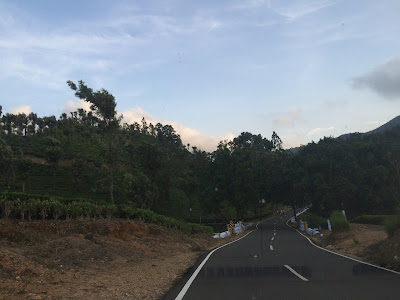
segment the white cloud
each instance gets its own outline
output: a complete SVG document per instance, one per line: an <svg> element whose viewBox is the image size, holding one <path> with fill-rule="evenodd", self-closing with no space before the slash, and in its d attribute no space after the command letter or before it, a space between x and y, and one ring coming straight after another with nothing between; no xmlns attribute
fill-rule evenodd
<svg viewBox="0 0 400 300"><path fill-rule="evenodd" d="M375 129L382 123L378 121L368 121L363 123L363 131L367 131Z"/></svg>
<svg viewBox="0 0 400 300"><path fill-rule="evenodd" d="M277 7L273 8L276 13L286 18L288 22L292 22L305 16L316 12L322 9L333 5L337 3L336 1L332 1L322 0L324 1L301 2L295 1L297 2L290 2L291 4L284 6Z"/></svg>
<svg viewBox="0 0 400 300"><path fill-rule="evenodd" d="M144 117L147 123L151 123L154 125L158 123L162 123L164 125L171 125L180 136L184 145L189 144L203 150L210 152L216 150L218 143L223 140L231 140L235 137L232 133L228 133L224 136L211 136L200 132L195 129L186 126L180 123L175 121L165 120L161 120L151 115L139 107L122 112L123 118L123 122L130 124L134 122L140 123L143 117Z"/></svg>
<svg viewBox="0 0 400 300"><path fill-rule="evenodd" d="M335 127L331 126L332 127L324 128L315 128L311 130L307 133L307 136L310 136L318 134L322 132L330 131L335 129Z"/></svg>
<svg viewBox="0 0 400 300"><path fill-rule="evenodd" d="M69 115L70 111L71 112L77 111L78 108L82 108L87 111L91 110L90 109L90 104L83 100L79 99L75 101L71 100L70 100L66 102L64 107L62 110L63 113L67 113Z"/></svg>
<svg viewBox="0 0 400 300"><path fill-rule="evenodd" d="M28 114L32 112L32 107L29 105L22 105L11 109L11 113L14 114L23 113Z"/></svg>
<svg viewBox="0 0 400 300"><path fill-rule="evenodd" d="M368 121L363 123L366 125L377 125L381 123L378 121Z"/></svg>
<svg viewBox="0 0 400 300"><path fill-rule="evenodd" d="M72 23L67 26L57 26L45 31L42 27L41 20L30 17L26 19L18 16L28 14L27 12L15 13L5 7L0 7L0 26L4 24L0 31L0 66L1 72L0 79L17 78L35 85L53 89L60 89L65 88L65 81L79 76L89 82L95 80L95 77L112 80L119 76L153 69L167 62L171 52L168 48L171 39L181 36L190 36L217 30L226 26L222 21L215 17L198 13L178 18L165 15L138 13L135 9L125 10L125 5L121 5L119 14L111 16L98 22L83 21ZM149 46L152 51L142 51ZM164 51L155 51L162 48Z"/></svg>

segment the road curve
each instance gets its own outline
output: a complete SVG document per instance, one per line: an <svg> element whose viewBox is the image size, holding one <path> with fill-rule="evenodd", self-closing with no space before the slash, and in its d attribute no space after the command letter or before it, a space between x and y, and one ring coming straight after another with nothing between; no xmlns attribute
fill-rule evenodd
<svg viewBox="0 0 400 300"><path fill-rule="evenodd" d="M257 230L253 231L243 238L213 252L202 266L205 256L183 278L180 282L165 295L164 299L205 299L209 300L218 299L400 299L400 275L376 267L325 251L313 245L296 231L286 225L287 221L293 213L289 211L283 215L274 217L260 223ZM197 268L199 274L194 275Z"/></svg>

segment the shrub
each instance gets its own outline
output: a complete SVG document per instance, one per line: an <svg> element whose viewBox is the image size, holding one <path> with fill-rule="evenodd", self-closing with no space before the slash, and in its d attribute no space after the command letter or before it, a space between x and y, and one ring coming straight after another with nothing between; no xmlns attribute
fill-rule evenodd
<svg viewBox="0 0 400 300"><path fill-rule="evenodd" d="M58 220L60 216L64 215L66 212L66 206L65 204L60 202L57 198L51 198L50 201L50 210L53 216L54 221L55 220Z"/></svg>
<svg viewBox="0 0 400 300"><path fill-rule="evenodd" d="M322 228L326 228L327 226L327 220L324 218L317 215L306 212L298 216L298 218L308 223L308 227L313 228L315 228L321 226Z"/></svg>
<svg viewBox="0 0 400 300"><path fill-rule="evenodd" d="M67 198L44 196L36 196L20 193L5 193L0 198L0 213L6 218L15 218L19 217L24 219L27 213L29 220L40 218L44 220L50 215L56 220L63 216L67 219L72 218L119 217L123 217L142 220L147 223L151 223L158 224L165 227L178 229L187 234L196 233L204 233L211 234L213 231L212 227L199 225L200 224L189 223L159 214L149 210L137 208L131 205L118 206L102 202L95 202L94 200L81 198Z"/></svg>
<svg viewBox="0 0 400 300"><path fill-rule="evenodd" d="M5 219L8 219L13 211L15 206L16 206L17 201L11 201L6 198L2 197L0 200L1 209Z"/></svg>
<svg viewBox="0 0 400 300"><path fill-rule="evenodd" d="M23 201L27 201L32 198L38 199L41 200L49 200L50 198L50 196L44 195L35 195L19 192L11 192L7 191L3 193L3 197L10 201L16 201L20 200Z"/></svg>
<svg viewBox="0 0 400 300"><path fill-rule="evenodd" d="M386 220L388 216L386 215L361 215L351 220L351 223L366 224L384 225Z"/></svg>
<svg viewBox="0 0 400 300"><path fill-rule="evenodd" d="M396 214L398 215L389 216L386 218L385 225L385 229L389 236L393 236L394 233L399 229L400 229L400 214Z"/></svg>
<svg viewBox="0 0 400 300"><path fill-rule="evenodd" d="M335 211L331 214L330 219L331 225L333 230L336 231L344 231L349 230L350 226L349 222L347 221L345 217L342 213L338 211Z"/></svg>
<svg viewBox="0 0 400 300"><path fill-rule="evenodd" d="M35 198L29 198L27 202L27 207L28 217L29 221L36 217L38 214L38 209L39 211L41 201Z"/></svg>

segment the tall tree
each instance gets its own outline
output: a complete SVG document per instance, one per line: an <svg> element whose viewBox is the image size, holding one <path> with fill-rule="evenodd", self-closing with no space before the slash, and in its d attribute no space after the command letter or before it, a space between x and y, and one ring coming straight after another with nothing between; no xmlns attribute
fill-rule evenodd
<svg viewBox="0 0 400 300"><path fill-rule="evenodd" d="M0 137L0 176L3 177L6 187L9 190L14 179L15 179L14 166L14 157L13 152L10 146L8 146L6 142L2 139Z"/></svg>
<svg viewBox="0 0 400 300"><path fill-rule="evenodd" d="M21 181L22 179L22 191L24 194L25 190L25 184L27 179L28 179L30 168L31 170L32 165L32 161L29 159L23 156L22 152L17 159L17 178L18 176Z"/></svg>
<svg viewBox="0 0 400 300"><path fill-rule="evenodd" d="M283 145L282 141L278 135L274 130L272 136L271 141L273 146L273 150L276 151L280 152L283 151Z"/></svg>
<svg viewBox="0 0 400 300"><path fill-rule="evenodd" d="M27 128L29 134L34 135L36 131L36 122L38 118L37 119L37 114L36 114L32 112L28 115L28 119L30 123Z"/></svg>
<svg viewBox="0 0 400 300"><path fill-rule="evenodd" d="M56 172L58 165L58 164L62 157L62 153L61 144L58 140L52 137L48 137L47 140L47 145L45 153L45 157L47 162L49 163L53 170L53 188L55 191L55 184Z"/></svg>
<svg viewBox="0 0 400 300"><path fill-rule="evenodd" d="M6 113L7 114L3 115L2 120L8 135L9 139L11 139L11 137L13 130L15 127L16 116L12 114Z"/></svg>
<svg viewBox="0 0 400 300"><path fill-rule="evenodd" d="M116 105L115 97L106 90L104 88L99 91L95 92L90 88L89 89L81 79L78 83L78 87L71 81L67 81L67 83L71 89L76 91L75 96L91 104L90 109L100 118L106 134L108 135L108 153L107 153L109 172L109 180L110 202L114 205L114 171L117 158L116 157L116 150L114 144L115 136L117 132L121 118L117 118Z"/></svg>

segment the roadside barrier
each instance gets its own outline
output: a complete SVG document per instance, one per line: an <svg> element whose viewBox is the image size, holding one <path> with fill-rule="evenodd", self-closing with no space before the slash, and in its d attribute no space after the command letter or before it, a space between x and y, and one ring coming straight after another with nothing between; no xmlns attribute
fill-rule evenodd
<svg viewBox="0 0 400 300"><path fill-rule="evenodd" d="M319 233L319 228L308 228L307 223L308 222L300 221L299 222L299 230L307 232L310 236L313 236L319 234L320 232Z"/></svg>
<svg viewBox="0 0 400 300"><path fill-rule="evenodd" d="M253 225L253 223L250 223L245 225L241 222L237 222L236 224L233 224L233 222L229 222L231 223L227 225L227 231L220 233L214 233L213 238L224 238L229 236L233 234L238 234L243 232Z"/></svg>
<svg viewBox="0 0 400 300"><path fill-rule="evenodd" d="M310 208L306 208L300 212L296 213L296 216L298 216L302 214L308 210ZM291 223L296 223L296 221L294 217L293 217L290 219ZM304 231L303 229L302 231Z"/></svg>
<svg viewBox="0 0 400 300"><path fill-rule="evenodd" d="M308 228L308 223L301 220L299 222L299 229L300 231L304 231L311 236L314 236L320 233L319 228ZM307 208L302 211L296 214L296 216L298 216L302 214L308 210L310 208ZM291 223L296 223L296 221L294 217L293 217L290 219Z"/></svg>

